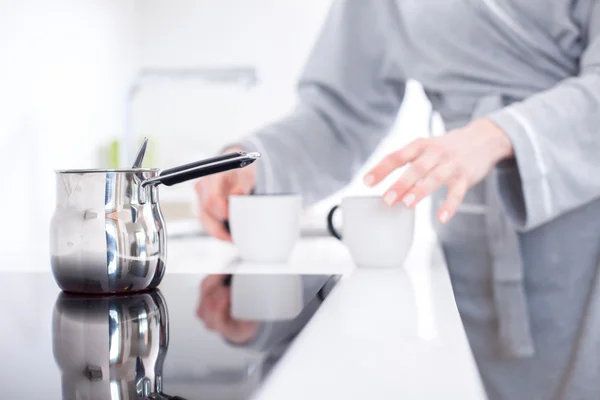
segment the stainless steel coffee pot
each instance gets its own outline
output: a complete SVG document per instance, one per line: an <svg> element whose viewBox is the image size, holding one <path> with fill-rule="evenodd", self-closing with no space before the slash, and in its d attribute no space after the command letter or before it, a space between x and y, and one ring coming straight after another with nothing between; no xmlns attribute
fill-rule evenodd
<svg viewBox="0 0 600 400"><path fill-rule="evenodd" d="M65 170L56 172L57 198L55 211L51 223L50 242L52 271L58 284L64 291L82 293L118 293L139 291L156 288L165 274L166 252L166 229L159 202L158 184L169 186L200 177L250 165L261 156L257 153L236 152L162 171L142 168L109 170Z"/></svg>
<svg viewBox="0 0 600 400"><path fill-rule="evenodd" d="M84 296L61 293L56 300L53 315L52 334L53 352L55 361L61 372L63 398L68 400L83 399L106 399L117 400L140 399L171 399L176 398L162 393L162 369L168 346L169 337L168 310L162 294L157 290L144 293L114 296Z"/></svg>

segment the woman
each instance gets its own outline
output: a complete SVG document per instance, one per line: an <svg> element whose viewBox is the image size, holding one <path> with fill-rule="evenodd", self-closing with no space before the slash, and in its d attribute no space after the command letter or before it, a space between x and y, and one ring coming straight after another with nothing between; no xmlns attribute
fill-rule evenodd
<svg viewBox="0 0 600 400"><path fill-rule="evenodd" d="M459 310L490 399L599 399L600 363L598 340L600 336L600 288L597 266L600 249L600 85L600 3L596 0L489 0L473 1L348 0L335 2L298 85L299 106L292 114L236 145L243 150L262 152L263 160L255 166L201 180L197 187L202 206L202 223L215 238L230 239L221 222L226 218L228 193L300 192L309 205L346 185L391 127L402 101L407 79L419 80L434 108L443 118L448 132L442 136L419 140L389 155L365 177L365 184L375 185L396 168L411 164L398 181L385 193L383 200L392 206L412 207L431 194L436 210L436 229L445 254Z"/></svg>

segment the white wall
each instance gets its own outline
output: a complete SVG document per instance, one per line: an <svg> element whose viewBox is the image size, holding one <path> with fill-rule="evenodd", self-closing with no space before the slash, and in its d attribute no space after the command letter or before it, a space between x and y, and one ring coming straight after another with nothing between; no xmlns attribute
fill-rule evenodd
<svg viewBox="0 0 600 400"><path fill-rule="evenodd" d="M146 0L140 4L140 67L145 68L221 68L242 67L256 69L259 84L249 89L242 86L208 84L198 80L144 82L134 104L133 124L136 137L149 136L155 140L155 161L158 166L165 167L213 155L226 144L257 129L269 121L281 116L294 105L294 85L331 1L315 0ZM187 201L189 211L193 213L194 195L191 183L165 190L160 194L167 210L171 202Z"/></svg>
<svg viewBox="0 0 600 400"><path fill-rule="evenodd" d="M125 89L129 84L135 67L135 0L1 0L0 5L0 47L2 51L0 66L0 168L4 171L0 193L3 227L0 231L0 253L45 250L47 246L48 223L54 204L54 182L53 169L95 167L100 163L96 147L105 140L122 133Z"/></svg>
<svg viewBox="0 0 600 400"><path fill-rule="evenodd" d="M294 99L293 86L329 7L330 1L314 0L146 0L140 4L140 62L142 67L185 67L204 66L215 67L248 66L258 69L260 83L245 106L252 108L244 111L245 123L252 117L255 123L265 123L259 119L277 116L292 106ZM196 108L199 115L210 117L211 105L205 98L205 102L198 104ZM213 136L219 138L229 134L224 128L205 137ZM144 114L142 122L153 116ZM215 96L210 92L206 97Z"/></svg>

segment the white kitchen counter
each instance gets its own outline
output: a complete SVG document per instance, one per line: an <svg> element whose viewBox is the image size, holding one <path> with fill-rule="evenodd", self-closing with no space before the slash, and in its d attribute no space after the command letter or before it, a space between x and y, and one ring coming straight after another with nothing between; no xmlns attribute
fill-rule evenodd
<svg viewBox="0 0 600 400"><path fill-rule="evenodd" d="M343 278L293 344L257 394L256 399L378 399L485 399L485 395L454 300L447 270L438 252L431 252L429 246L416 244L403 269L355 269Z"/></svg>
<svg viewBox="0 0 600 400"><path fill-rule="evenodd" d="M280 265L262 265L235 261L235 252L230 245L207 239L189 238L169 242L170 267L182 272L201 270L208 273L304 273L339 274L343 277L276 366L254 398L262 400L334 399L485 399L484 392L455 303L447 270L437 246L416 241L403 268L393 269L355 268L343 245L334 239L305 239L299 243L289 263Z"/></svg>
<svg viewBox="0 0 600 400"><path fill-rule="evenodd" d="M280 264L268 264L247 262L239 260L233 245L208 238L191 237L193 238L179 238L168 242L167 272L222 273L241 273L312 274L350 274L354 269L352 260L341 243L334 239L326 238L314 238L300 240L288 262Z"/></svg>

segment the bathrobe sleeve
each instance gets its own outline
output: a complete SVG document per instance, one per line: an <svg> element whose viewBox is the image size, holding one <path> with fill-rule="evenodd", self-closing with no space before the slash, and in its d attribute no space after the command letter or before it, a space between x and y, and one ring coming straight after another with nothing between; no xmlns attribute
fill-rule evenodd
<svg viewBox="0 0 600 400"><path fill-rule="evenodd" d="M579 75L564 80L552 88L492 113L489 117L508 135L514 147L516 168L500 166L498 171L499 189L503 205L516 228L522 231L533 229L591 201L600 197L600 2L594 2L588 25L581 34L586 45L580 59Z"/></svg>

